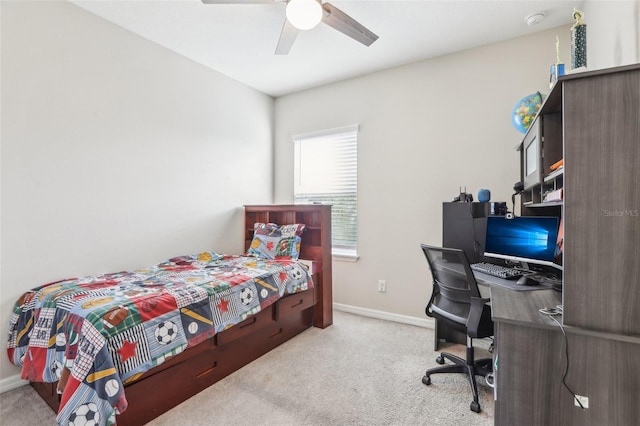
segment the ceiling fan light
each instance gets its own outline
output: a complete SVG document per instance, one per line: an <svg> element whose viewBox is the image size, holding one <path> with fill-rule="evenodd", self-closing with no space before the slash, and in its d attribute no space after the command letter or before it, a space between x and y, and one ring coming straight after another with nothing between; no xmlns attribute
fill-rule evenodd
<svg viewBox="0 0 640 426"><path fill-rule="evenodd" d="M288 21L295 27L301 30L307 30L315 27L322 19L323 12L321 4L315 0L290 0L287 5L286 10L286 16Z"/></svg>

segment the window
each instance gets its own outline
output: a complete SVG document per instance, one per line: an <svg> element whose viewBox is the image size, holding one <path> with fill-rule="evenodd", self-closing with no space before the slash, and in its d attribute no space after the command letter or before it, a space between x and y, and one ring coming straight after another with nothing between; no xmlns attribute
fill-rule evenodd
<svg viewBox="0 0 640 426"><path fill-rule="evenodd" d="M293 136L295 157L294 203L315 203L332 204L332 250L334 256L355 260L357 256L357 141L358 125Z"/></svg>

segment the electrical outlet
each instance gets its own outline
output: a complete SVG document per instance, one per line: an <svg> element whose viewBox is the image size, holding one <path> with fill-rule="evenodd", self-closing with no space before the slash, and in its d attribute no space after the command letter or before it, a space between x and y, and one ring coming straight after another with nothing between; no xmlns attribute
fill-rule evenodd
<svg viewBox="0 0 640 426"><path fill-rule="evenodd" d="M378 283L378 291L384 293L386 292L386 281L384 280L379 280Z"/></svg>
<svg viewBox="0 0 640 426"><path fill-rule="evenodd" d="M575 397L574 404L579 407L581 403L584 409L587 409L589 405L589 398L585 396L577 395L575 395Z"/></svg>

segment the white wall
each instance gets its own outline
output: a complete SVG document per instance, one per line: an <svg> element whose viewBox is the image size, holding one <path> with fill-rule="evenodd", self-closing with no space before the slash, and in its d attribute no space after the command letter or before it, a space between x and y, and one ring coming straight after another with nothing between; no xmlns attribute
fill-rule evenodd
<svg viewBox="0 0 640 426"><path fill-rule="evenodd" d="M1 2L1 39L2 126L1 135L2 268L0 278L0 321L5 328L14 302L24 291L41 284L67 277L128 269L156 263L171 256L207 249L237 254L243 250L242 204L272 202L273 124L273 99L107 22L67 2L28 2ZM19 373L3 355L0 362L0 379Z"/></svg>
<svg viewBox="0 0 640 426"><path fill-rule="evenodd" d="M636 63L640 62L640 1L636 0L612 1L597 1L587 0L584 9L585 16L584 21L587 25L587 67L592 70Z"/></svg>
<svg viewBox="0 0 640 426"><path fill-rule="evenodd" d="M359 173L359 209L358 244L360 259L354 263L334 261L334 302L421 318L430 292L430 280L425 260L419 247L419 243L441 244L442 202L452 200L461 186L476 197L479 188L490 188L493 200L511 201L512 186L519 178L519 156L514 148L523 136L511 125L511 111L519 99L538 90L548 94L549 66L555 62L555 35L565 29L561 28L513 40L413 64L294 94L276 99L276 135L275 202L290 202L293 187L291 162L293 146L289 135L355 123L360 124L358 161ZM377 279L387 280L387 293L377 293ZM568 60L568 42L561 44L563 60Z"/></svg>
<svg viewBox="0 0 640 426"><path fill-rule="evenodd" d="M422 318L430 287L427 267L418 246L421 242L437 244L441 242L441 202L452 200L461 185L475 196L480 188L491 188L493 200L510 201L512 184L519 180L518 157L513 148L522 137L510 124L511 109L520 97L538 90L548 94L549 66L555 62L555 36L559 36L562 61L570 67L570 24L538 34L409 65L301 92L276 99L276 125L275 202L290 202L293 190L292 171L293 146L290 135L356 123L360 124L359 145L359 250L361 257L357 263L333 261L334 302L396 314ZM614 1L588 1L584 7L585 21L588 25L588 69L605 68L640 62L640 8L638 0ZM377 279L387 279L387 294L377 293Z"/></svg>

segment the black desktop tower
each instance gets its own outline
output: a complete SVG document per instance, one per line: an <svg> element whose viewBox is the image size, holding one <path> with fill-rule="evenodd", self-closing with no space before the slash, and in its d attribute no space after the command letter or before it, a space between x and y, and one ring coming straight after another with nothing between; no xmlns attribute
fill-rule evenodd
<svg viewBox="0 0 640 426"><path fill-rule="evenodd" d="M492 214L492 206L496 203L488 202L443 202L443 247L463 249L470 263L474 263L482 261L482 256L484 251L486 228L486 218Z"/></svg>

